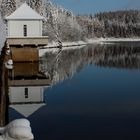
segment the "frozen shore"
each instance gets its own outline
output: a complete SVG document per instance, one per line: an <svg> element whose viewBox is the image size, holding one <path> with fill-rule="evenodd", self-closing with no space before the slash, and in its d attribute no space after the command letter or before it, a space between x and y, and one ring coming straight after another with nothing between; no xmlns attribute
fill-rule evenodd
<svg viewBox="0 0 140 140"><path fill-rule="evenodd" d="M102 40L101 38L102 42L140 42L140 38L102 38Z"/></svg>
<svg viewBox="0 0 140 140"><path fill-rule="evenodd" d="M62 44L63 48L62 48L63 50L70 49L78 49L87 45L88 44L103 44L110 43L125 42L140 42L140 38L95 38L91 39L88 39L85 41L68 42L63 42ZM40 57L44 55L47 52L57 52L59 50L58 46L59 46L57 42L53 42L51 43L50 43L46 46L44 46L40 48L39 49L39 55Z"/></svg>
<svg viewBox="0 0 140 140"><path fill-rule="evenodd" d="M62 42L62 43L63 49L62 47L63 50L74 49L78 49L84 47L88 44L102 43L100 38L96 39L92 39L84 41L80 41L70 42ZM46 46L44 46L40 48L39 49L39 55L40 57L44 55L46 52L57 52L59 50L59 46L57 42L53 42L51 43L50 43Z"/></svg>
<svg viewBox="0 0 140 140"><path fill-rule="evenodd" d="M57 45L58 47L57 42L55 46L54 43L52 44L48 44L48 45L44 47L39 49L39 57L42 57L46 52L50 52L54 53L59 51L59 47L58 49ZM72 43L68 42L70 43L67 42L65 43L63 43L62 51L63 50L74 49L78 49L86 46L87 43L82 43L70 42Z"/></svg>
<svg viewBox="0 0 140 140"><path fill-rule="evenodd" d="M140 38L96 38L94 39L89 39L86 41L90 44L91 43L109 43L122 42L140 42Z"/></svg>

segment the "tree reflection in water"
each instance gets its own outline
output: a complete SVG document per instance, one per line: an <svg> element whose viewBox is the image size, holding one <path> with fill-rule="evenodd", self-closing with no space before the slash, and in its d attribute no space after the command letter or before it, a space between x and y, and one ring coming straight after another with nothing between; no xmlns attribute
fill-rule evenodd
<svg viewBox="0 0 140 140"><path fill-rule="evenodd" d="M46 72L50 74L54 84L55 83L56 83L64 80L71 77L76 73L82 69L85 65L88 65L93 64L102 67L111 67L122 69L139 69L140 67L140 48L138 44L135 44L135 46L125 43L123 44L116 44L96 45L91 45L84 47L80 49L72 49L64 50L60 53L61 52L49 52L44 55L41 59L40 62L41 62L40 66L41 70L43 68Z"/></svg>
<svg viewBox="0 0 140 140"><path fill-rule="evenodd" d="M48 73L55 84L69 78L70 79L60 84L56 85L52 88L40 85L33 87L27 85L23 87L11 87L10 89L12 96L10 101L12 108L9 109L9 118L12 120L18 117L25 116L31 121L33 132L37 140L53 140L62 139L67 140L71 139L75 140L80 139L88 140L95 139L107 139L111 140L115 138L118 139L126 139L126 134L128 139L135 139L139 136L140 108L139 104L140 102L140 90L139 85L140 77L139 70L135 72L131 71L126 73L126 70L136 69L140 69L140 50L138 44L133 45L121 44L112 45L111 43L106 45L91 45L78 49L72 49L60 51L53 53L47 52L40 60L40 70L45 72L48 76ZM35 74L39 68L35 65L33 69L34 70L32 77L37 81ZM17 68L17 79L22 74L18 71L22 71L25 69ZM24 82L28 76L27 70L25 73ZM45 84L41 77L42 84ZM123 72L119 69L125 69ZM104 67L110 68L106 70ZM119 70L110 69L112 68L118 69Z"/></svg>

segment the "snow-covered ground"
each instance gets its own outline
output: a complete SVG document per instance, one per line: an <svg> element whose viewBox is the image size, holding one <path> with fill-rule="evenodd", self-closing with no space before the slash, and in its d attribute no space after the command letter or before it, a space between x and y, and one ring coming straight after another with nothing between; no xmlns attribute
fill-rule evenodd
<svg viewBox="0 0 140 140"><path fill-rule="evenodd" d="M43 47L39 49L39 56L41 57L42 56L47 52L56 52L60 49L58 47L57 49L58 43L56 42L52 42L50 43L46 46ZM79 41L75 42L63 42L62 45L63 47L62 48L63 50L70 49L77 49L83 47L88 43L83 41L82 41Z"/></svg>
<svg viewBox="0 0 140 140"><path fill-rule="evenodd" d="M63 49L62 47L63 50L74 49L78 49L84 47L88 44L102 43L100 38L96 39L90 39L85 41L81 41L69 42L64 42L62 43ZM47 52L56 52L60 49L58 47L57 49L58 43L56 42L52 42L50 43L46 46L43 47L39 49L39 56L41 57L42 56Z"/></svg>
<svg viewBox="0 0 140 140"><path fill-rule="evenodd" d="M68 47L73 46L83 45L87 44L87 42L81 41L77 41L73 42L62 42L62 46L64 47ZM58 45L59 47L58 42L52 42L50 43L46 46L42 47L42 49L49 48L56 48Z"/></svg>
<svg viewBox="0 0 140 140"><path fill-rule="evenodd" d="M103 43L116 42L139 42L140 40L140 38L97 38L93 39L88 39L87 42L92 44L93 43Z"/></svg>
<svg viewBox="0 0 140 140"><path fill-rule="evenodd" d="M39 55L40 57L44 55L46 52L50 52L54 53L59 51L59 48L55 47L55 45L54 44L56 44L56 47L57 45L58 47L57 43L54 43L52 44L47 44L49 45L44 47L46 48L40 49L39 50ZM75 43L77 42L70 42L72 43L68 42L70 43L67 42L63 43L62 51L63 50L74 49L78 49L86 46L87 43L77 44Z"/></svg>
<svg viewBox="0 0 140 140"><path fill-rule="evenodd" d="M85 41L69 42L63 42L62 44L63 48L62 48L63 50L70 49L78 49L87 45L88 44L101 44L120 42L136 42L140 41L140 38L96 38L92 39L88 39ZM45 45L44 47L39 49L39 55L40 57L44 55L47 52L56 52L60 49L58 47L57 49L58 43L54 42L51 42L53 43L49 43L46 47Z"/></svg>

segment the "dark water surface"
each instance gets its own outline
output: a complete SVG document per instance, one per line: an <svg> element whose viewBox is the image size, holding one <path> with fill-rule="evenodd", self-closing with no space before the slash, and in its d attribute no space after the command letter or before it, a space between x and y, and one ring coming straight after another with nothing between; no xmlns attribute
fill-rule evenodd
<svg viewBox="0 0 140 140"><path fill-rule="evenodd" d="M136 140L140 139L140 43L126 43L114 45L112 44L104 45L90 45L77 50L66 50L59 54L59 55L55 61L57 54L51 53L47 53L40 61L40 67L49 73L53 81L53 85L50 87L42 87L43 91L43 100L44 105L40 105L34 112L31 110L27 117L31 122L34 135L36 140ZM9 110L9 120L24 117L21 113L10 107ZM24 103L22 103L23 107Z"/></svg>

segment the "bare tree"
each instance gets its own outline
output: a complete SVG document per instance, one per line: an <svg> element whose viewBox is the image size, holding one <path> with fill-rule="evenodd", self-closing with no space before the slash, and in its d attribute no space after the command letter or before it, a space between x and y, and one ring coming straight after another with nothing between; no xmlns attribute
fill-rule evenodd
<svg viewBox="0 0 140 140"><path fill-rule="evenodd" d="M16 1L14 0L2 0L1 6L0 7L1 11L0 11L3 18L8 15L9 15L14 11L16 10Z"/></svg>

